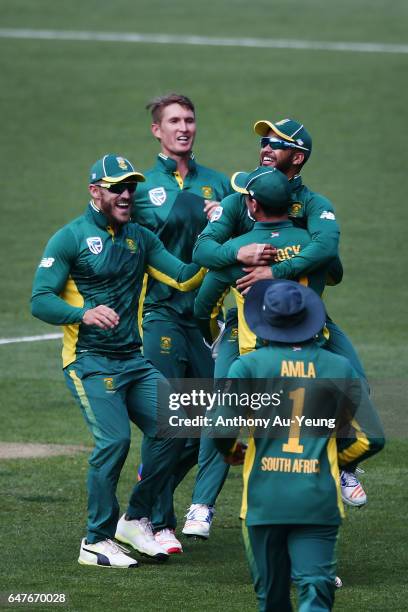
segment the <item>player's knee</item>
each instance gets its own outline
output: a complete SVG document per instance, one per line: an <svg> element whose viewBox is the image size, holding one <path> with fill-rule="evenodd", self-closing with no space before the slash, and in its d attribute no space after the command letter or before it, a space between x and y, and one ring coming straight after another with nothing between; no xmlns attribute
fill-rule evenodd
<svg viewBox="0 0 408 612"><path fill-rule="evenodd" d="M90 464L94 467L98 468L111 463L112 465L124 462L128 453L130 446L130 436L125 435L111 439L106 439L99 443L92 454L90 460Z"/></svg>
<svg viewBox="0 0 408 612"><path fill-rule="evenodd" d="M301 575L303 576L294 577L293 579L298 591L300 600L306 601L324 602L328 605L333 601L335 589L335 577L326 575Z"/></svg>

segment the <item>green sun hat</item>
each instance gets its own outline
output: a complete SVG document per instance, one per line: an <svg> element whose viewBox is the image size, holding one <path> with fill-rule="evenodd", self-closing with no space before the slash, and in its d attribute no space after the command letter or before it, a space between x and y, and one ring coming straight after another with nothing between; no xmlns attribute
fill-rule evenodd
<svg viewBox="0 0 408 612"><path fill-rule="evenodd" d="M236 172L231 179L231 184L234 190L243 194L249 195L258 201L264 207L271 210L284 208L289 206L291 202L291 193L292 189L288 178L281 172L275 168L266 167L260 166L250 173L240 172Z"/></svg>
<svg viewBox="0 0 408 612"><path fill-rule="evenodd" d="M106 154L104 157L96 161L92 166L90 172L89 181L91 184L96 182L103 181L107 186L124 181L131 182L142 182L146 180L142 173L135 171L134 167L127 159L122 156L111 154Z"/></svg>

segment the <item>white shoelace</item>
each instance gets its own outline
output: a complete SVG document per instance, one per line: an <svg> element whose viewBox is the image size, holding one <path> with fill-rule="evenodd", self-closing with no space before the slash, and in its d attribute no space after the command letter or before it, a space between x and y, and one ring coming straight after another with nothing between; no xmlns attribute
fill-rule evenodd
<svg viewBox="0 0 408 612"><path fill-rule="evenodd" d="M116 554L122 552L128 554L131 552L125 547L117 543L110 539L106 539L108 540L105 540L106 544L112 553L112 554Z"/></svg>
<svg viewBox="0 0 408 612"><path fill-rule="evenodd" d="M138 522L142 530L143 532L144 530L145 535L150 536L153 538L153 532L151 523L147 517L144 517L138 520Z"/></svg>
<svg viewBox="0 0 408 612"><path fill-rule="evenodd" d="M360 483L354 474L355 473L347 472L343 472L345 481L346 482L346 486L351 486L353 487L358 485Z"/></svg>
<svg viewBox="0 0 408 612"><path fill-rule="evenodd" d="M209 507L203 504L196 504L198 505L194 508L193 508L187 513L186 518L189 520L206 521L209 517L210 516L210 512Z"/></svg>

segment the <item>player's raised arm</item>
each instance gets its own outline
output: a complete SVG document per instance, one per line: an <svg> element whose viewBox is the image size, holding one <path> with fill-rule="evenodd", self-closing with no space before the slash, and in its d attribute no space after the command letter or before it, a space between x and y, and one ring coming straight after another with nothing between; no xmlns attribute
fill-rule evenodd
<svg viewBox="0 0 408 612"><path fill-rule="evenodd" d="M146 272L155 279L181 291L190 291L197 288L201 283L206 273L206 269L200 267L195 263L186 264L166 250L163 244L159 238L149 230L145 228L141 228L145 238L146 250Z"/></svg>
<svg viewBox="0 0 408 612"><path fill-rule="evenodd" d="M293 258L273 265L272 268L274 278L295 278L301 275L312 271L326 264L338 256L338 248L340 233L340 229L337 222L332 204L328 199L318 194L310 192L311 197L306 204L307 212L307 229L312 239L310 243L300 254Z"/></svg>
<svg viewBox="0 0 408 612"><path fill-rule="evenodd" d="M223 269L225 270L209 271L206 275L194 302L194 316L204 338L211 345L217 338L220 330L217 321L224 299L230 288L231 282L240 276L242 272L239 266L233 266Z"/></svg>
<svg viewBox="0 0 408 612"><path fill-rule="evenodd" d="M238 248L227 241L232 237L240 235L250 230L253 224L247 215L245 205L240 194L236 193L223 199L219 206L213 209L210 221L198 238L193 251L193 261L210 269L219 269L238 262L248 265L268 265L275 255L275 250L270 244L251 244Z"/></svg>

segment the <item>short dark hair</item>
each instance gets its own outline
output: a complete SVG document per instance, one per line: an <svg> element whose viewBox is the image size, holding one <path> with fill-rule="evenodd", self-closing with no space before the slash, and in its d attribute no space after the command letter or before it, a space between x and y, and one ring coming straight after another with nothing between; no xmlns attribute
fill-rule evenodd
<svg viewBox="0 0 408 612"><path fill-rule="evenodd" d="M159 123L161 120L164 108L172 104L178 104L189 109L195 114L195 108L193 102L186 96L180 94L174 93L170 93L162 96L158 96L154 98L146 105L146 109L151 112L152 118L154 123Z"/></svg>
<svg viewBox="0 0 408 612"><path fill-rule="evenodd" d="M268 207L263 205L261 201L257 200L256 199L257 198L252 198L250 199L255 199L259 206L266 217L282 217L288 215L289 211L289 208L291 203L289 203L285 206L284 206L277 208L272 209Z"/></svg>

